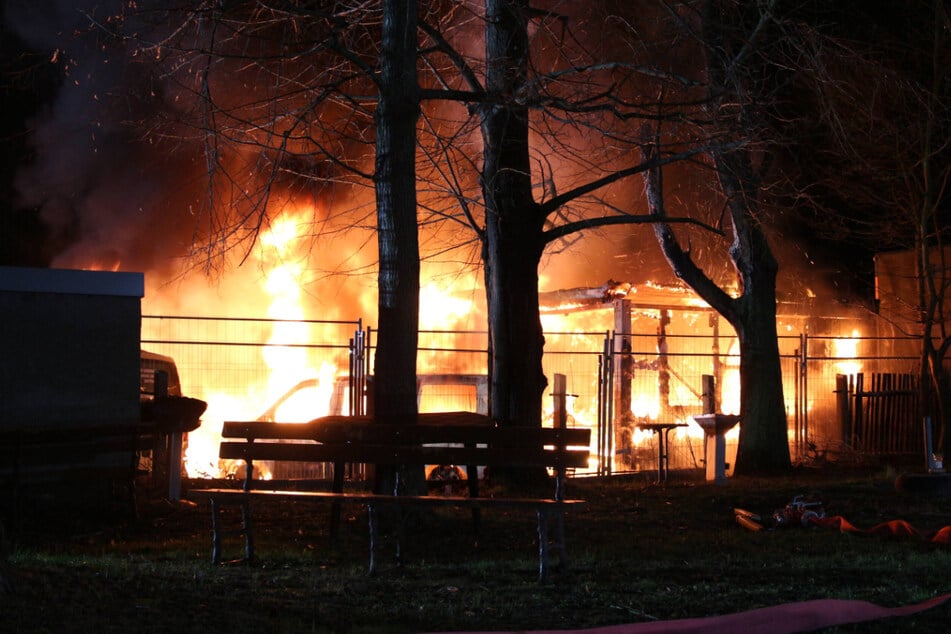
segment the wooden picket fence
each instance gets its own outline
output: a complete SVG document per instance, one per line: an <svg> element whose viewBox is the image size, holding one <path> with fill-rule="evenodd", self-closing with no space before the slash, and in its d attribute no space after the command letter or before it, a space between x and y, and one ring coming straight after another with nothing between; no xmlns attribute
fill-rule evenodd
<svg viewBox="0 0 951 634"><path fill-rule="evenodd" d="M842 402L843 428L846 438L854 449L869 454L915 454L923 451L923 434L920 416L917 374L872 373L867 382L865 374L849 375L846 397Z"/></svg>

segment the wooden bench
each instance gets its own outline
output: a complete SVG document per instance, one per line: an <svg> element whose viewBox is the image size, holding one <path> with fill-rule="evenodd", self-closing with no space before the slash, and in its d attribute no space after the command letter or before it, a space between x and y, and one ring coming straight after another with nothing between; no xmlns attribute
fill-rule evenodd
<svg viewBox="0 0 951 634"><path fill-rule="evenodd" d="M219 454L222 459L245 460L246 469L242 488L191 489L189 498L210 501L212 516L212 561L220 564L223 530L220 517L221 505L240 505L243 519L237 533L245 538L245 560L254 558L253 521L250 502L262 499L331 502L331 537L336 535L341 502L363 503L368 507L370 548L369 573L377 569L379 510L389 506L402 511L414 507L460 507L472 509L474 528L478 536L481 509L503 508L533 510L537 515L540 581L548 577L550 556L557 552L559 566L566 565L564 511L585 504L584 500L564 498L566 471L588 465L590 430L577 428L498 427L487 417L466 412L420 414L417 423L402 425L380 424L367 417L325 417L306 424L288 424L264 422L224 422ZM427 465L465 465L468 474L466 495L401 495L398 475L392 493L376 493L365 490L344 490L344 474L347 464L389 465L399 470ZM555 487L551 497L492 497L479 494L478 467L553 469ZM256 478L254 463L258 461L321 463L333 463L332 490L302 490L301 486L276 488L267 480ZM397 564L401 564L403 521L395 532Z"/></svg>

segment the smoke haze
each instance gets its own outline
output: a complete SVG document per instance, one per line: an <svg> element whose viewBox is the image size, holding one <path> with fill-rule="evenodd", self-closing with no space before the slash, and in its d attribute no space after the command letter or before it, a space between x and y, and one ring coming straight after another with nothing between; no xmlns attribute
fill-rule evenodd
<svg viewBox="0 0 951 634"><path fill-rule="evenodd" d="M18 171L15 182L21 206L39 209L52 243L61 246L50 263L55 267L115 269L147 272L148 302L157 295L177 311L207 311L210 302L203 297L223 298L261 284L265 263L239 249L216 261L214 230L207 226L208 181L201 140L185 131L170 136L169 129L136 124L157 119L172 120L175 113L188 106L179 87L166 81L156 67L131 57L133 50L96 29L95 22L119 13L123 2L48 2L41 11L29 0L7 1L6 20L31 48L46 55L61 70L63 80L55 99L32 118L34 160ZM368 318L375 312L373 262L375 254L370 193L340 188L332 193L299 191L288 193L282 204L290 207L313 206L313 215L301 221L309 224L307 292L322 310L331 305L348 304ZM543 290L603 284L606 280L673 282L674 278L658 250L649 226L612 227L554 244L545 259L541 276ZM340 208L361 207L369 220L347 234L326 221ZM789 271L812 266L807 255L793 248L784 249L775 242ZM438 274L468 280L461 293L478 293L480 273L465 277L444 264L433 268ZM643 198L641 182L636 178L615 193L621 198ZM679 199L687 206L701 194L685 185ZM146 40L151 37L144 22L124 26ZM246 312L254 313L254 300L247 296Z"/></svg>

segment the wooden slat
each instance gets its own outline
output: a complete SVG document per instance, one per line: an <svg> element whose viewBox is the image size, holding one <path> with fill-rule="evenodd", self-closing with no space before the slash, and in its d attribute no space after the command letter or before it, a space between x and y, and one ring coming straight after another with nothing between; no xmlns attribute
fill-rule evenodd
<svg viewBox="0 0 951 634"><path fill-rule="evenodd" d="M852 397L854 403L852 419L853 443L859 449L871 454L894 453L920 453L922 444L917 399L916 376L908 374L893 374L871 373L868 390L864 389L866 377L862 374L856 375L855 388Z"/></svg>
<svg viewBox="0 0 951 634"><path fill-rule="evenodd" d="M461 426L447 427L436 425L416 425L398 426L369 424L371 425L325 427L316 431L316 440L323 442L366 442L420 444L453 443L484 443L497 446L564 445L588 445L590 437L590 430L578 428L558 429L534 427L495 427Z"/></svg>
<svg viewBox="0 0 951 634"><path fill-rule="evenodd" d="M335 462L382 464L457 464L461 465L581 468L588 466L589 456L590 430L583 428L496 427L485 424L488 418L466 413L451 413L437 417L421 418L422 424L396 425L374 423L369 417L327 417L304 424L229 421L224 424L223 437L234 439L221 442L219 454L222 459L262 461ZM450 425L434 424L434 420L452 421Z"/></svg>
<svg viewBox="0 0 951 634"><path fill-rule="evenodd" d="M154 431L154 426L130 422L129 424L52 428L31 428L0 431L0 442L5 444L10 442L33 443L43 443L58 440L77 440L105 436L144 434Z"/></svg>
<svg viewBox="0 0 951 634"><path fill-rule="evenodd" d="M270 461L331 462L335 461L380 464L443 464L513 466L545 466L569 468L587 467L590 452L586 449L545 450L540 447L458 447L407 445L357 444L260 443L222 442L219 452L220 458L237 460L246 459Z"/></svg>
<svg viewBox="0 0 951 634"><path fill-rule="evenodd" d="M534 444L587 446L590 440L590 430L582 428L500 427L460 424L448 426L434 424L386 425L366 421L366 417L327 417L335 420L322 419L301 424L287 423L229 421L223 424L222 438L317 441L327 443L358 443L363 442L421 444L482 442L496 446L522 446Z"/></svg>
<svg viewBox="0 0 951 634"><path fill-rule="evenodd" d="M81 461L88 457L103 454L133 452L141 448L142 444L137 438L113 438L107 438L66 443L61 442L38 445L34 444L17 447L15 452L16 458L21 464L38 463L48 463L66 461Z"/></svg>
<svg viewBox="0 0 951 634"><path fill-rule="evenodd" d="M332 490L277 489L266 481L253 480L253 469L248 468L243 489L192 489L188 494L191 499L211 499L214 529L212 560L220 561L220 532L216 513L219 503L245 503L253 499L328 500L334 503L330 531L335 536L339 519L339 501L363 502L370 506L371 572L374 568L375 538L374 505L464 506L472 509L474 526L477 531L482 508L500 507L534 509L539 515L539 579L545 579L549 548L564 549L563 511L566 507L585 504L584 500L560 500L565 468L586 467L589 459L590 429L567 429L498 427L484 416L454 412L427 416L422 415L410 424L382 424L367 417L327 417L302 424L228 421L224 424L219 456L225 459L255 461L335 462ZM343 469L339 469L340 463L363 463L389 465L466 465L471 475L476 466L552 467L559 469L555 495L550 498L479 497L477 476L469 479L468 496L407 496L343 490ZM244 535L246 557L252 557L251 521L246 517L241 531ZM550 547L544 535L552 511L555 516L555 545ZM244 512L249 513L251 508L245 504Z"/></svg>
<svg viewBox="0 0 951 634"><path fill-rule="evenodd" d="M586 500L576 499L558 500L546 498L523 498L519 497L489 498L473 498L457 496L397 496L364 492L343 492L258 489L250 490L212 488L210 489L191 489L188 496L193 499L213 499L222 500L228 498L235 500L267 499L308 500L343 500L362 503L406 505L445 506L461 506L475 508L505 507L514 508L537 508L545 506L577 506L586 504Z"/></svg>

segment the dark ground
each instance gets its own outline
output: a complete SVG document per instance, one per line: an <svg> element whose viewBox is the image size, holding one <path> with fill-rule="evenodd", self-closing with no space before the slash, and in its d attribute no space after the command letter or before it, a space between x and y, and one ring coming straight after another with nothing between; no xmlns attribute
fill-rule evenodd
<svg viewBox="0 0 951 634"><path fill-rule="evenodd" d="M768 515L801 493L821 501L826 512L866 528L890 519L904 519L925 531L951 524L951 498L896 492L893 466L798 468L793 477L766 480L736 478L723 487L701 481L697 474L674 473L666 486L652 485L648 475L607 480L577 479L569 482L569 495L589 499L589 507L566 518L572 566L545 585L536 582L537 556L533 515L523 512L486 512L480 547L473 549L467 512L449 510L421 516L411 529L416 536L401 570L386 558L378 575L368 578L366 514L360 506L348 506L339 544L329 544L326 506L260 504L256 511L259 560L254 564L210 565L210 515L206 507L154 499L140 500L138 518L113 518L51 507L34 509L33 518L16 523L11 562L15 593L0 596L0 632L421 632L438 630L574 628L722 614L784 603L820 598L859 599L890 607L916 603L951 590L951 547L915 539L849 534L801 526L753 533L736 525L733 509L738 506ZM945 632L951 615L951 605L946 604L922 614L826 630L830 632ZM240 555L240 542L228 540L226 555Z"/></svg>

